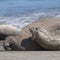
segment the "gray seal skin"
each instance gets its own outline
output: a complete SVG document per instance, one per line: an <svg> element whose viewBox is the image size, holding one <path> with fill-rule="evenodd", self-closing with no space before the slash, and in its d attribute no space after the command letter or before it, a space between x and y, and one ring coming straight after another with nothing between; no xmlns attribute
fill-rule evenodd
<svg viewBox="0 0 60 60"><path fill-rule="evenodd" d="M15 35L20 34L18 33L22 30L14 26L3 24L1 24L0 27L0 40L6 39L5 38L5 37L13 35Z"/></svg>
<svg viewBox="0 0 60 60"><path fill-rule="evenodd" d="M58 35L59 36L55 35L51 35L53 34L51 33L45 29L41 27L37 27L35 28L31 28L30 30L32 34L32 40L36 41L40 46L46 49L51 50L60 50L60 36Z"/></svg>

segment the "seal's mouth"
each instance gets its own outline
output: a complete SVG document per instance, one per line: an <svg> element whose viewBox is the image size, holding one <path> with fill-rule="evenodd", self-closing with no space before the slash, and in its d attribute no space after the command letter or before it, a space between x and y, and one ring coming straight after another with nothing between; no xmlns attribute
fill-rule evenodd
<svg viewBox="0 0 60 60"><path fill-rule="evenodd" d="M36 36L36 32L38 31L38 28L30 28L30 33L31 31L32 35L31 39L34 40Z"/></svg>

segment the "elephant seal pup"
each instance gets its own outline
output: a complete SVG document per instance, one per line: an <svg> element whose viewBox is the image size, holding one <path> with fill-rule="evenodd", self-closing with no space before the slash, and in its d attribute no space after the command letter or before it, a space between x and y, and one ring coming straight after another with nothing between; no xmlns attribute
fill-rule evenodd
<svg viewBox="0 0 60 60"><path fill-rule="evenodd" d="M6 36L15 35L20 34L18 33L22 30L14 26L9 25L5 25L1 24L0 27L0 40L6 39L5 38Z"/></svg>
<svg viewBox="0 0 60 60"><path fill-rule="evenodd" d="M35 41L42 47L49 50L60 50L60 35L52 35L52 33L51 33L45 29L41 27L36 27L38 28L31 28L30 30L32 34L32 39Z"/></svg>

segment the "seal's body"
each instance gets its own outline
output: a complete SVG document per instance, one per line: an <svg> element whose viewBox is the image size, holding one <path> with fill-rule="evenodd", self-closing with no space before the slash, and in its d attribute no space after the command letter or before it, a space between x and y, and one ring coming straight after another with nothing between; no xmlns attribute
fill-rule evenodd
<svg viewBox="0 0 60 60"><path fill-rule="evenodd" d="M5 38L6 36L15 35L20 34L18 33L22 30L14 26L9 25L5 25L1 24L0 27L0 40Z"/></svg>

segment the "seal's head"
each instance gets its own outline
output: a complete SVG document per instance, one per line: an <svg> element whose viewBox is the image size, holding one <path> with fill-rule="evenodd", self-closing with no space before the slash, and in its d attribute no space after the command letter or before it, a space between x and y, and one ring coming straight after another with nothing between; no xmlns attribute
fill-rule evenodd
<svg viewBox="0 0 60 60"><path fill-rule="evenodd" d="M31 30L30 31L32 34L32 40L33 40L38 36L36 36L40 28L41 27L33 27L29 29Z"/></svg>
<svg viewBox="0 0 60 60"><path fill-rule="evenodd" d="M11 51L10 42L11 41L7 40L3 42L3 46L6 51Z"/></svg>
<svg viewBox="0 0 60 60"><path fill-rule="evenodd" d="M14 50L16 49L16 45L14 40L14 36L9 36L9 38L8 36L4 42L3 41L3 45L5 49L5 50L9 51Z"/></svg>
<svg viewBox="0 0 60 60"><path fill-rule="evenodd" d="M36 28L32 27L34 28L30 28L30 32L32 33L32 38L33 40L39 37L43 37L44 35L47 36L48 35L48 31L45 29L41 27L34 27Z"/></svg>
<svg viewBox="0 0 60 60"><path fill-rule="evenodd" d="M20 45L20 40L19 42L16 36L10 36L8 37L7 37L5 41L3 43L4 49L8 51L22 51L26 49Z"/></svg>

